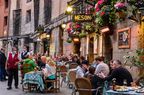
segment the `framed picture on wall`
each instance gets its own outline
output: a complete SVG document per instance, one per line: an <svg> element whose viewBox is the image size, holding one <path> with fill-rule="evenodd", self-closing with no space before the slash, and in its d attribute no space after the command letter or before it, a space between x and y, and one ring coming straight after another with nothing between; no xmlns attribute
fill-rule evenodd
<svg viewBox="0 0 144 95"><path fill-rule="evenodd" d="M121 49L126 49L130 48L131 37L131 33L130 28L126 28L118 30L118 48Z"/></svg>

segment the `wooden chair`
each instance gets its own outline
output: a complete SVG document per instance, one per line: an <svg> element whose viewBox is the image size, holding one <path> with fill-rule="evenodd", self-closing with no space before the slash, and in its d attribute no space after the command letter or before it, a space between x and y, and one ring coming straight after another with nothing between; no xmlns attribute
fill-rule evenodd
<svg viewBox="0 0 144 95"><path fill-rule="evenodd" d="M67 71L67 67L64 65L63 65L59 67L60 69L60 76L62 77L61 84L61 88L64 81L65 83L66 81Z"/></svg>
<svg viewBox="0 0 144 95"><path fill-rule="evenodd" d="M59 68L56 64L56 71L55 76L56 76L54 80L44 80L45 84L50 83L52 83L54 87L51 89L47 88L47 87L46 85L45 91L48 92L59 92L60 90L60 73Z"/></svg>
<svg viewBox="0 0 144 95"><path fill-rule="evenodd" d="M80 94L78 95L93 95L94 92L95 94L96 95L97 95L99 90L101 87L99 87L96 89L92 89L92 86L90 80L89 80L86 78L77 78L75 81L75 85L76 87L75 92L77 92ZM73 93L75 94L77 93Z"/></svg>
<svg viewBox="0 0 144 95"><path fill-rule="evenodd" d="M70 70L68 74L68 86L73 88L74 87L74 83L76 79L76 71L74 70Z"/></svg>
<svg viewBox="0 0 144 95"><path fill-rule="evenodd" d="M74 69L79 65L76 63L73 63L69 64L69 69Z"/></svg>

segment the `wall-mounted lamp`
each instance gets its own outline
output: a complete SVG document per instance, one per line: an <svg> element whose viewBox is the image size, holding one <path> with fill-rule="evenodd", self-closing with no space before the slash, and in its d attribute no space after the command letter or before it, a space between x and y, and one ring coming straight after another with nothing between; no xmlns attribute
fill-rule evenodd
<svg viewBox="0 0 144 95"><path fill-rule="evenodd" d="M79 38L73 38L74 43L75 42L79 42L80 41Z"/></svg>
<svg viewBox="0 0 144 95"><path fill-rule="evenodd" d="M49 38L50 38L50 35L48 33L46 37Z"/></svg>
<svg viewBox="0 0 144 95"><path fill-rule="evenodd" d="M103 33L110 31L109 27L104 27L99 30Z"/></svg>
<svg viewBox="0 0 144 95"><path fill-rule="evenodd" d="M40 42L42 40L39 38L38 37L37 42Z"/></svg>
<svg viewBox="0 0 144 95"><path fill-rule="evenodd" d="M73 10L73 7L69 5L68 5L66 10L66 14L71 14Z"/></svg>
<svg viewBox="0 0 144 95"><path fill-rule="evenodd" d="M61 25L62 29L65 29L66 28L66 24L64 23Z"/></svg>

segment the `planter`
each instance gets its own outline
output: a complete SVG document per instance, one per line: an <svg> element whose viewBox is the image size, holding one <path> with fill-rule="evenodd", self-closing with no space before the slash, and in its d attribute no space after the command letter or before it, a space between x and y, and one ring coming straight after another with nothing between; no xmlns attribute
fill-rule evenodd
<svg viewBox="0 0 144 95"><path fill-rule="evenodd" d="M79 39L80 38L86 37L86 33L80 33L79 35Z"/></svg>
<svg viewBox="0 0 144 95"><path fill-rule="evenodd" d="M122 11L118 11L120 12L116 12L117 17L123 19L125 19L126 15L126 13Z"/></svg>

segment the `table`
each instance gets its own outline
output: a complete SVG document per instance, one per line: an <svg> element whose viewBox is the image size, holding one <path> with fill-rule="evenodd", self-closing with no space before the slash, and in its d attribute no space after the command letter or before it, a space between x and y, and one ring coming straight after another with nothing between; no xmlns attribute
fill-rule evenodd
<svg viewBox="0 0 144 95"><path fill-rule="evenodd" d="M29 72L31 73L27 73L24 75L23 84L31 83L32 84L37 84L38 85L37 88L39 88L41 92L42 91L44 90L44 84L41 74L38 72Z"/></svg>
<svg viewBox="0 0 144 95"><path fill-rule="evenodd" d="M134 91L122 92L115 91L111 90L107 90L106 93L106 95L144 95L144 93L137 93Z"/></svg>

